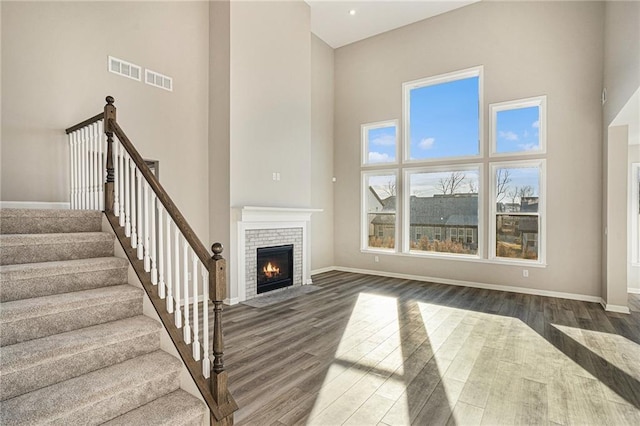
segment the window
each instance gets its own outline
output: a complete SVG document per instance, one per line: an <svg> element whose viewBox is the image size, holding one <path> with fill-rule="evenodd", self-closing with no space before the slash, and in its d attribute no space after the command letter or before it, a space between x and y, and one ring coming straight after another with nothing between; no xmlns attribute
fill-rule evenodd
<svg viewBox="0 0 640 426"><path fill-rule="evenodd" d="M460 157L476 157L480 155L481 113L481 67L471 69L403 84L404 114L405 161L424 161Z"/></svg>
<svg viewBox="0 0 640 426"><path fill-rule="evenodd" d="M415 169L405 171L404 179L406 190L404 201L406 246L405 251L417 253L423 252L440 253L446 253L458 255L477 255L478 251L477 245L467 244L465 237L465 227L477 229L479 221L479 213L478 192L480 176L480 165L469 165L453 169L434 167L417 170ZM414 227L435 227L434 238L412 238ZM443 239L440 228L446 228Z"/></svg>
<svg viewBox="0 0 640 426"><path fill-rule="evenodd" d="M493 218L491 226L492 243L491 254L493 258L505 260L522 260L543 263L544 259L544 252L539 235L544 235L544 178L545 160L535 161L514 161L492 164L492 200Z"/></svg>
<svg viewBox="0 0 640 426"><path fill-rule="evenodd" d="M362 236L363 236L362 249L387 250L391 250L395 251L396 245L396 187L397 178L395 172L381 172L363 173L363 208L366 213L363 219Z"/></svg>
<svg viewBox="0 0 640 426"><path fill-rule="evenodd" d="M362 165L377 164L393 163L397 162L397 120L388 121L366 124L361 126L361 133L363 152Z"/></svg>
<svg viewBox="0 0 640 426"><path fill-rule="evenodd" d="M491 155L531 154L544 153L546 148L546 96L537 97L521 100L505 102L491 105Z"/></svg>

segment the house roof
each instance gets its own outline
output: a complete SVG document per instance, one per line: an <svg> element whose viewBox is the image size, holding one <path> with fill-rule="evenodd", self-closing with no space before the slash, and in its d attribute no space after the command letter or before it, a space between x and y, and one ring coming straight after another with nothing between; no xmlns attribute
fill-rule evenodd
<svg viewBox="0 0 640 426"><path fill-rule="evenodd" d="M449 195L437 194L432 197L424 197L412 196L410 199L410 226L470 226L477 227L478 223L478 194L459 194ZM389 214L383 215L376 216L371 223L378 224L385 224L390 222ZM391 206L395 206L395 197L389 197L383 201L385 211L390 211Z"/></svg>

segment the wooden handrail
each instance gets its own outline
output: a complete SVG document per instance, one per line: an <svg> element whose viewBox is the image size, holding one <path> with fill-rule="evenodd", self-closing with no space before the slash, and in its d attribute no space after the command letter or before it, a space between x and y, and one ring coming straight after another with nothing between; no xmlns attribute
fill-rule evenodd
<svg viewBox="0 0 640 426"><path fill-rule="evenodd" d="M228 376L224 366L223 357L222 304L226 296L226 262L222 255L223 248L219 242L212 246L213 257L197 236L173 201L159 182L121 127L117 124L115 101L113 97L107 96L104 112L67 129L67 135L103 119L107 145L106 160L106 180L104 184L104 210L135 271L187 367L210 410L212 423L223 425L233 425L233 413L239 408L229 392L227 384ZM187 344L178 329L171 320L171 316L161 302L157 290L152 283L149 273L131 248L131 243L117 219L118 212L114 212L115 194L114 151L114 134L133 162L186 241L208 272L209 299L213 304L214 319L213 330L213 357L209 380L205 379L195 360L190 355Z"/></svg>
<svg viewBox="0 0 640 426"><path fill-rule="evenodd" d="M67 135L68 134L72 133L80 129L99 121L103 119L104 115L104 113L102 112L86 120L66 129L65 131Z"/></svg>

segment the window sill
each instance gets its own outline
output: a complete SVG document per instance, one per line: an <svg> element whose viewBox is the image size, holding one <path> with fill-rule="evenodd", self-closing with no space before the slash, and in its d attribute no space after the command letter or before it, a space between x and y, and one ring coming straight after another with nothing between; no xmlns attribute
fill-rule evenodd
<svg viewBox="0 0 640 426"><path fill-rule="evenodd" d="M479 256L465 255L453 255L438 253L425 253L412 251L400 253L389 249L360 249L361 253L366 254L383 254L393 256L406 257L424 259L467 262L508 266L524 267L531 268L547 268L547 263L531 262L519 260L513 260L491 259L483 258Z"/></svg>

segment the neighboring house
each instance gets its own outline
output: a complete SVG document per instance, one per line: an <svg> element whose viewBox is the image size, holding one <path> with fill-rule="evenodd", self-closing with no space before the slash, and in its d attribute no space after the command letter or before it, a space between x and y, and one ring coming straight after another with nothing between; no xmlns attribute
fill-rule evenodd
<svg viewBox="0 0 640 426"><path fill-rule="evenodd" d="M438 240L442 241L447 240L457 241L472 249L477 248L478 234L478 194L457 194L451 195L437 194L432 197L425 197L411 196L410 203L410 241L417 242L426 237L431 241ZM383 238L394 235L395 229L395 196L383 200L385 207L381 213L375 215L371 221L374 232L369 235Z"/></svg>

